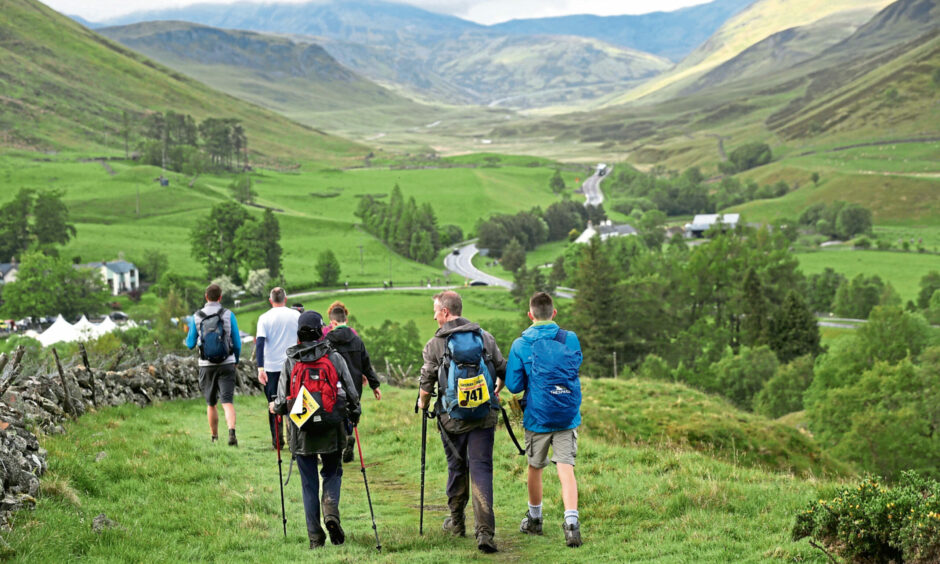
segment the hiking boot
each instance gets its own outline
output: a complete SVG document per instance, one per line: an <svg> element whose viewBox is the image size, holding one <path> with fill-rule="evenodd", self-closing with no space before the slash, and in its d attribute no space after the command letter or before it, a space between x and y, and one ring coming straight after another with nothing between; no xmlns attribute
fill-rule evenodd
<svg viewBox="0 0 940 564"><path fill-rule="evenodd" d="M442 526L442 530L454 536L465 537L465 523L463 518L456 519L453 515L445 519Z"/></svg>
<svg viewBox="0 0 940 564"><path fill-rule="evenodd" d="M333 518L329 518L324 521L329 535L331 543L335 545L342 545L345 540L345 534L338 519Z"/></svg>
<svg viewBox="0 0 940 564"><path fill-rule="evenodd" d="M235 430L230 428L229 433L228 446L238 446L238 442L236 436Z"/></svg>
<svg viewBox="0 0 940 564"><path fill-rule="evenodd" d="M542 535L542 518L533 518L527 510L525 517L521 520L520 531L525 534Z"/></svg>
<svg viewBox="0 0 940 564"><path fill-rule="evenodd" d="M312 549L322 548L325 543L325 537L316 537L310 539L309 544L309 549L314 550Z"/></svg>
<svg viewBox="0 0 940 564"><path fill-rule="evenodd" d="M218 435L211 435L210 442L214 444L215 443L218 441Z"/></svg>
<svg viewBox="0 0 940 564"><path fill-rule="evenodd" d="M346 445L343 452L342 461L345 463L349 463L353 461L354 457L354 450L355 442L353 438L348 438Z"/></svg>
<svg viewBox="0 0 940 564"><path fill-rule="evenodd" d="M498 552L496 545L492 536L488 534L484 533L480 533L477 537L478 548L481 552L489 554Z"/></svg>
<svg viewBox="0 0 940 564"><path fill-rule="evenodd" d="M582 540L580 532L580 523L568 524L563 522L562 526L567 546L572 548L582 546Z"/></svg>

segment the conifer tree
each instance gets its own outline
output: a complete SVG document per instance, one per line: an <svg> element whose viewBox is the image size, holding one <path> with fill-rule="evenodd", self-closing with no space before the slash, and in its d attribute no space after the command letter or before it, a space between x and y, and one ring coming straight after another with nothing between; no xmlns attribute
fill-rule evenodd
<svg viewBox="0 0 940 564"><path fill-rule="evenodd" d="M582 251L574 281L577 292L571 318L572 329L578 333L584 357L581 373L595 377L612 376L613 352L622 358L624 349L621 332L621 316L628 314L621 307L621 297L618 291L618 283L617 274L607 255L606 250L598 237L593 237Z"/></svg>
<svg viewBox="0 0 940 564"><path fill-rule="evenodd" d="M815 356L822 352L819 329L815 317L800 295L794 291L789 291L782 305L773 319L770 345L776 354L781 363L788 363L794 359L807 354Z"/></svg>

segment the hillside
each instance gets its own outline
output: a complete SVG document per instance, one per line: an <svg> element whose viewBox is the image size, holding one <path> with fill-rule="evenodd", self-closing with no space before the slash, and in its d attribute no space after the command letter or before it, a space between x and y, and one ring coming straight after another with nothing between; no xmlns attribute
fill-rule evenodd
<svg viewBox="0 0 940 564"><path fill-rule="evenodd" d="M68 425L66 435L43 437L42 446L48 450L50 462L36 510L18 513L6 538L14 562L67 561L78 558L141 561L212 560L224 553L244 562L298 559L308 554L297 470L284 490L288 538L283 538L276 454L266 446L267 424L263 397L236 397L240 448L234 449L208 443L203 403L193 400L101 410ZM637 445L611 440L586 428L580 435L577 470L584 547L564 552L566 562L825 562L825 557L805 541L791 542L789 532L795 514L834 482L824 478L807 479L733 464L667 444ZM384 562L480 562L473 539L456 539L443 536L439 526L446 514L446 464L433 428L428 430L424 536L418 536L421 421L413 414L414 390L383 386L383 401L366 400L359 431L370 494L382 551L378 553L358 460L345 466L341 504L346 544L320 549L329 561ZM556 562L561 548L561 500L556 477L545 473L545 536L531 537L518 534L519 519L525 510L525 459L515 454L504 429L497 428L494 455L496 538L500 553L488 558L512 562ZM89 527L90 515L102 512L125 527L96 534ZM585 420L603 416L592 408L585 408ZM289 457L285 455L283 473L286 478Z"/></svg>
<svg viewBox="0 0 940 564"><path fill-rule="evenodd" d="M127 111L135 122L148 112L171 110L192 115L197 121L208 117L235 118L243 123L252 151L258 159L308 159L338 161L367 152L365 148L290 121L284 117L209 88L104 38L33 0L11 0L4 3L4 16L0 21L0 88L4 93L0 107L0 145L36 149L76 149L95 151L118 148L123 111Z"/></svg>
<svg viewBox="0 0 940 564"><path fill-rule="evenodd" d="M758 0L729 20L703 44L685 58L671 71L634 89L605 101L604 105L615 105L634 101L649 97L660 100L675 94L682 87L708 71L731 59L753 45L779 32L796 27L805 26L842 13L866 11L871 15L889 4L892 0Z"/></svg>
<svg viewBox="0 0 940 564"><path fill-rule="evenodd" d="M284 37L250 32L225 30L181 22L148 22L119 27L101 28L98 32L173 69L221 91L277 112L293 120L330 131L348 130L350 116L358 116L363 124L375 121L382 114L423 116L410 125L427 124L427 118L435 109L417 104L356 74L340 64L319 45L307 42L296 42ZM332 118L337 112L342 112L342 119Z"/></svg>
<svg viewBox="0 0 940 564"><path fill-rule="evenodd" d="M852 11L835 15L805 26L791 28L777 33L749 47L734 57L709 71L681 90L680 95L687 95L706 89L715 88L728 83L777 73L820 54L850 36L862 25L869 20L871 14L867 11Z"/></svg>
<svg viewBox="0 0 940 564"><path fill-rule="evenodd" d="M667 12L654 12L636 15L609 16L577 15L531 19L517 19L489 26L491 30L520 35L571 35L597 39L612 44L658 55L674 61L679 61L704 42L728 20L755 0L715 0L706 3Z"/></svg>

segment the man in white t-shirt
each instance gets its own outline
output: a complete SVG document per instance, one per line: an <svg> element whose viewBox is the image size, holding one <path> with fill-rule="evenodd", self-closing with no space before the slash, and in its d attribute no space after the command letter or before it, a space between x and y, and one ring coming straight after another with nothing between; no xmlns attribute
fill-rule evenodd
<svg viewBox="0 0 940 564"><path fill-rule="evenodd" d="M287 357L286 352L289 347L297 343L297 330L300 313L297 309L285 307L287 297L284 288L276 287L270 291L269 301L272 308L259 317L256 335L256 355L259 382L265 386L265 393L269 402L276 398L279 378ZM277 448L276 420L274 415L269 413L269 421L273 448ZM285 443L282 431L280 437L281 446Z"/></svg>

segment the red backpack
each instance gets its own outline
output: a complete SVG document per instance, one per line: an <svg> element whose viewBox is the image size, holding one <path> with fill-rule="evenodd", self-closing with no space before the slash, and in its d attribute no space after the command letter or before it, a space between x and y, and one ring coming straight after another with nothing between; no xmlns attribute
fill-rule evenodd
<svg viewBox="0 0 940 564"><path fill-rule="evenodd" d="M288 398L288 406L292 406L295 398L301 393L301 384L307 389L318 406L311 416L304 424L303 428L335 425L345 419L345 402L339 391L338 374L327 354L311 362L298 362L294 364L290 377L290 392Z"/></svg>

